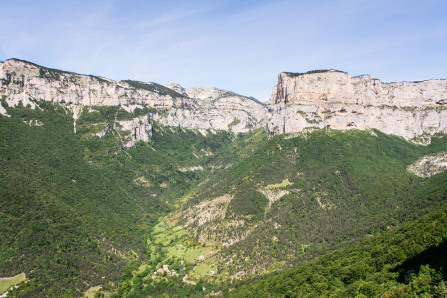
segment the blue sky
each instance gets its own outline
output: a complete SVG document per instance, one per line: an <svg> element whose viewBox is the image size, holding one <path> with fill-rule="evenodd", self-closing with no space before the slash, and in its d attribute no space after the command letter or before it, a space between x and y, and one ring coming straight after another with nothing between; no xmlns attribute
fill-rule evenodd
<svg viewBox="0 0 447 298"><path fill-rule="evenodd" d="M377 0L249 1L240 0L214 1L170 1L100 0L78 1L0 0L0 61L13 57L31 61L44 66L86 74L92 74L115 79L131 79L156 82L162 84L176 82L187 88L195 86L213 86L267 101L280 71L303 72L314 69L337 69L349 72L351 75L370 74L384 82L421 80L435 78L447 78L447 0L388 0Z"/></svg>

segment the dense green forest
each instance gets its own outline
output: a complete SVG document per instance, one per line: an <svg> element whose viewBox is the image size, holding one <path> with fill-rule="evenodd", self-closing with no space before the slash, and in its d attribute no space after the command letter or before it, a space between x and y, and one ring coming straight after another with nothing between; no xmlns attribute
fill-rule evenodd
<svg viewBox="0 0 447 298"><path fill-rule="evenodd" d="M200 286L185 284L178 277L154 282L147 278L157 266L142 272L127 275L127 284L139 284L121 292L122 296L166 294L172 296L224 293L240 282L240 272L247 273L241 278L250 280L258 274L270 274L299 265L357 242L394 229L404 223L446 206L447 184L447 173L442 173L429 178L420 178L407 171L408 166L425 155L446 150L446 138L434 138L429 146L414 145L401 138L386 135L376 131L352 131L348 132L320 131L294 136L283 135L270 137L260 130L234 140L229 147L212 157L211 162L217 165L232 165L212 171L213 176L196 187L187 202L164 222L167 229L153 235L156 246L154 257L162 263L178 266L174 255L186 257L191 245L213 253L203 261L191 263L188 278L196 281ZM201 210L196 208L201 204L206 204L214 212L225 214L206 223L192 223L187 230L181 227L191 219L187 215L192 210L197 218L202 218ZM267 201L261 190L289 191L268 208ZM234 195L225 212L211 204L216 198L228 194ZM248 230L252 233L228 248L220 244ZM217 273L211 276L207 272L198 276L195 268L216 268ZM243 226L228 226L234 219L246 222ZM176 237L180 231L187 231L187 236Z"/></svg>
<svg viewBox="0 0 447 298"><path fill-rule="evenodd" d="M36 110L25 107L6 108L11 118L0 117L0 277L10 277L24 272L28 281L9 294L15 296L81 296L90 287L101 286L100 294L121 297L156 296L198 296L212 294L236 296L394 296L426 294L442 297L445 292L447 177L446 171L428 178L417 177L406 169L424 155L447 151L447 137L435 136L429 146L417 145L398 137L385 135L377 131L346 131L316 130L294 135L270 135L262 129L239 135L223 131L209 131L205 134L192 130L164 127L152 121L150 140L125 149L124 139L131 132L121 131L117 122L160 111L144 108L129 112L119 106L107 107L83 107L74 132L71 112L66 106L38 101ZM151 277L165 263L177 274ZM94 135L100 131L107 131L102 137Z"/></svg>
<svg viewBox="0 0 447 298"><path fill-rule="evenodd" d="M132 270L136 270L137 266L127 268L127 277L133 286L127 293L129 297L141 296L156 297L164 295L178 297L210 295L216 295L228 297L388 297L445 297L447 293L446 283L447 279L447 208L432 213L417 220L378 234L346 247L285 271L234 282L233 284L219 283L212 284L202 281L195 285L184 284L180 278L163 279L158 282L143 281L149 271L141 271L132 275ZM121 291L120 295L125 297L127 292Z"/></svg>
<svg viewBox="0 0 447 298"><path fill-rule="evenodd" d="M219 248L210 260L210 264L218 264L218 270L225 281L230 281L245 272L264 273L292 267L362 239L412 220L430 212L446 206L447 182L446 172L429 178L420 178L407 171L408 166L424 155L445 150L447 138L434 138L429 146L414 145L401 138L386 135L376 131L351 131L345 132L321 130L293 137L289 135L267 136L262 130L234 141L231 153L222 152L218 158L227 160L232 166L222 171L216 171L213 180L198 186L192 198L184 205L178 222L180 226L188 223L197 241L206 246ZM226 195L233 198L225 209L214 208L223 215L203 223L198 220L191 222L191 213L198 212L196 206L207 203L211 206L214 199ZM231 245L222 245L235 239L240 240Z"/></svg>
<svg viewBox="0 0 447 298"><path fill-rule="evenodd" d="M183 173L176 170L193 162L200 164L204 158L198 157L202 149L211 152L230 142L230 135L225 132L210 135L206 138L196 133L155 127L151 143L141 143L125 151L120 151L121 145L113 132L102 138L95 136L87 128L88 123L105 121L109 125L116 113L116 107L98 109L97 113L87 114L79 119L78 135L73 133L73 119L62 106L39 102L39 107L34 110L22 107L8 108L11 118L0 117L0 161L2 165L0 175L0 226L1 236L0 275L12 276L24 271L30 281L20 288L20 296L77 296L91 286L102 285L105 290L116 286L128 262L135 259L147 259L145 236L161 215L167 214L173 207L177 197L181 196L192 186L202 179L203 173ZM30 121L36 121L41 126L29 126ZM129 116L124 113L122 119Z"/></svg>
<svg viewBox="0 0 447 298"><path fill-rule="evenodd" d="M340 250L320 257L314 260L282 273L266 277L262 279L243 282L226 295L232 297L316 297L320 296L343 297L411 297L417 296L430 297L446 297L447 293L446 283L447 277L447 208L430 214L414 222L408 223Z"/></svg>

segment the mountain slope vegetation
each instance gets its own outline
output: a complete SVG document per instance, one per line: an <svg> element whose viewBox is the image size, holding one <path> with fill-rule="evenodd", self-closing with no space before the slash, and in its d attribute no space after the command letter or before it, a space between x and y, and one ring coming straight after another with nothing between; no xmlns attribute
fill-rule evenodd
<svg viewBox="0 0 447 298"><path fill-rule="evenodd" d="M447 279L447 208L432 213L414 222L409 223L376 236L319 258L277 275L273 275L257 281L252 280L244 285L240 285L228 294L229 297L309 297L323 296L346 297L409 297L419 296L430 297L445 297L447 290L445 283Z"/></svg>
<svg viewBox="0 0 447 298"><path fill-rule="evenodd" d="M365 237L385 230L445 206L447 189L445 173L425 180L407 172L407 167L422 155L446 149L446 138L434 139L432 145L425 147L409 143L402 139L375 132L349 131L320 131L298 136L284 135L269 137L260 131L240 141L252 149L249 155L236 161L222 153L221 157L235 163L230 167L215 173L216 178L199 186L190 200L170 218L180 226L186 226L202 245L219 248L210 262L217 265L224 278L237 279L247 275L268 272L296 265Z"/></svg>
<svg viewBox="0 0 447 298"><path fill-rule="evenodd" d="M409 172L408 167L423 156L447 151L447 138L439 135L427 146L416 145L401 138L374 131L347 131L317 130L294 134L270 135L262 129L239 135L223 131L202 131L165 127L152 121L148 140L126 149L123 139L132 132L121 131L117 121L133 119L151 113L149 109L126 110L119 106L103 107L84 107L78 119L75 134L71 112L65 105L36 101L37 109L20 106L5 109L11 117L0 117L0 232L0 275L7 277L24 272L28 280L10 294L17 296L79 296L91 287L101 286L101 293L114 293L118 296L199 295L215 293L226 294L226 289L237 286L232 295L245 295L251 292L284 295L326 295L334 292L340 295L369 294L359 288L370 281L373 294L396 291L403 271L411 267L421 279L431 276L430 293L442 287L439 274L445 276L438 263L416 261L427 249L442 250L444 244L445 210L414 224L404 224L447 206L447 172L423 178ZM306 283L296 276L306 274L323 259L329 257L335 269L343 272L334 277L334 285L329 285L332 272L323 272L319 293L301 284ZM429 239L403 255L387 236L402 239L421 236L417 230L429 225L428 220L438 224L424 236ZM383 244L380 251L396 252L400 257L373 264L369 257L360 253L360 247L372 247L376 240ZM345 254L362 259L367 265L360 275L346 263ZM164 263L177 274L151 277ZM267 275L265 281L242 287L241 281ZM376 285L382 276L393 284L389 286ZM348 271L354 270L353 277L347 283ZM289 269L281 276L275 273ZM413 265L406 268L405 260Z"/></svg>
<svg viewBox="0 0 447 298"><path fill-rule="evenodd" d="M21 288L22 294L28 296L43 296L80 295L87 287L101 285L106 289L116 285L127 263L133 259L146 259L146 247L145 236L160 216L170 211L176 198L181 196L201 179L203 172L178 172L179 167L201 164L206 157L202 151L211 152L230 141L230 135L225 132L213 134L206 138L200 134L186 131L176 131L159 127L154 128L152 144L143 143L122 152L116 130L101 138L84 129L76 135L73 131L73 119L62 106L39 102L39 107L34 110L19 106L8 110L12 118L0 117L1 167L0 177L1 215L1 250L0 267L2 276L11 276L24 271L30 281Z"/></svg>
<svg viewBox="0 0 447 298"><path fill-rule="evenodd" d="M176 296L223 293L233 284L239 285L238 280L251 279L259 274L271 274L306 263L316 258L387 231L447 205L447 173L439 174L427 179L412 175L407 167L424 155L446 150L446 138L434 138L429 146L416 145L397 137L388 136L377 131L315 131L307 134L271 136L260 130L235 140L211 160L216 164L227 165L214 170L207 179L195 188L181 208L164 218L155 228L150 236L149 248L155 261L147 272L128 276L128 284L139 284L119 293L121 296L154 295L166 294ZM181 262L186 264L179 277L153 282L150 278L151 272L163 264L182 269ZM181 277L186 277L197 285L184 284ZM195 258L188 257L196 251ZM245 291L241 296L248 295L249 291Z"/></svg>

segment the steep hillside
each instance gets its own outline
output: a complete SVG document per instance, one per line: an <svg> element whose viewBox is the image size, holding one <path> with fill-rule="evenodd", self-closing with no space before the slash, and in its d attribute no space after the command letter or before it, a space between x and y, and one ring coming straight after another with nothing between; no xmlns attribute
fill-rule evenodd
<svg viewBox="0 0 447 298"><path fill-rule="evenodd" d="M320 296L343 297L445 297L447 290L445 283L447 279L447 209L433 213L418 220L346 248L324 256L293 269L255 281L251 281L239 286L227 295L231 297L312 297Z"/></svg>
<svg viewBox="0 0 447 298"><path fill-rule="evenodd" d="M168 129L154 125L151 131L151 139L146 143L141 142L123 152L118 130L112 128L115 119L137 116L129 113L118 114L110 108L102 108L93 114L111 130L101 138L94 134L97 122L92 122L91 113L80 114L78 133L74 135L71 115L60 105L38 101L35 110L19 106L5 109L11 117L0 117L0 161L2 165L0 173L0 218L1 222L0 263L0 276L13 276L23 271L30 282L20 287L22 296L78 296L91 286L102 285L103 289L113 288L118 282L127 263L132 260L147 260L145 237L160 217L173 209L176 201L202 180L209 170L206 161L214 152L231 141L231 135L225 132L208 133L207 138L198 132ZM198 167L199 171L181 170Z"/></svg>
<svg viewBox="0 0 447 298"><path fill-rule="evenodd" d="M228 281L293 266L346 245L361 238L390 228L446 205L447 185L447 173L442 173L423 180L408 171L409 166L425 154L447 150L447 138L437 138L427 147L410 143L400 138L388 136L376 131L365 132L357 131L344 132L321 130L299 135L280 135L270 138L261 130L234 142L228 153L221 152L220 158L228 160L229 164L223 169L219 169L194 191L182 208L170 215L161 225L175 231L183 230L194 237L185 237L164 245L166 251L192 240L208 250L205 263L216 273L210 280L224 279ZM205 276L197 276L197 280Z"/></svg>
<svg viewBox="0 0 447 298"><path fill-rule="evenodd" d="M293 268L307 268L330 253L342 249L341 253L373 244L364 239L378 239L406 223L447 206L446 125L445 80L386 84L366 76L353 78L340 71L315 71L303 74L281 73L270 104L264 105L254 99L212 87L183 88L176 84L161 85L136 81L117 81L51 69L15 59L0 63L0 233L0 275L22 283L11 296L81 296L86 292L121 297L226 294L224 290L267 274L267 283L279 281L272 275ZM357 268L337 268L348 273L334 276L335 285L321 285L319 294L336 293L342 295L365 294L357 277L365 279L385 265L384 277L389 277L386 265L395 266L433 246L444 245L442 238L419 246L393 263L385 261L358 275ZM418 276L423 279L428 275L438 282L432 270L425 267ZM374 286L371 293L382 293L397 288ZM290 294L291 286L281 284L281 294ZM411 237L421 225L417 223L409 226ZM400 250L387 240L383 240L392 252ZM304 295L316 293L300 287L295 289ZM273 290L254 285L255 293ZM233 292L246 295L248 287ZM347 261L335 253L342 263Z"/></svg>
<svg viewBox="0 0 447 298"><path fill-rule="evenodd" d="M432 156L436 152L445 152L447 138L435 138L430 146L415 145L402 139L374 132L351 131L344 133L336 131L320 131L299 135L282 135L269 138L265 132L259 130L237 139L209 160L215 166L204 181L182 198L183 205L161 220L152 230L148 238L150 261L134 267L121 279L118 294L125 297L171 295L169 296L204 295L222 293L245 280L251 281L258 276L269 275L303 264L355 243L395 229L405 223L433 211L447 206L447 172L435 174L428 178L421 178L409 172L409 167L422 156ZM156 273L163 263L176 274ZM278 292L284 294L291 288L280 283ZM396 251L390 244L383 245L382 251ZM315 293L305 288L300 292L311 296ZM235 295L247 295L249 288ZM411 233L420 235L416 227ZM323 279L321 287L329 287ZM260 286L259 293L267 291ZM380 271L376 277L382 279Z"/></svg>

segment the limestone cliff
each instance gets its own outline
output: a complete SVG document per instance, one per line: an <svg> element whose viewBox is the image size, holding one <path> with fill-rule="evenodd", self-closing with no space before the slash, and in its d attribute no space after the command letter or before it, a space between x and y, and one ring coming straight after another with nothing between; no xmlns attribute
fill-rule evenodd
<svg viewBox="0 0 447 298"><path fill-rule="evenodd" d="M270 132L281 133L298 132L310 127L341 129L364 129L371 128L410 139L423 134L447 133L447 80L433 80L418 82L383 83L379 80L367 75L352 77L347 73L333 70L315 71L302 74L288 73L281 73L278 77L278 84L274 87L269 106L266 127Z"/></svg>
<svg viewBox="0 0 447 298"><path fill-rule="evenodd" d="M149 135L146 131L152 127L150 121L156 121L163 125L194 129L214 129L231 130L235 132L247 132L255 128L264 126L270 133L284 133L299 132L309 128L356 129L366 129L371 128L410 139L426 134L447 133L447 80L432 80L417 82L384 83L367 75L351 77L348 73L334 70L323 70L304 73L280 73L270 101L266 107L252 98L239 95L232 92L210 87L198 87L186 89L177 84L162 85L135 81L117 81L90 75L82 75L48 68L17 59L10 59L0 63L0 93L4 105L15 106L20 102L25 106L35 107L36 100L50 101L64 104L73 114L75 131L80 106L119 106L128 111L137 107L154 109L149 117L140 117L121 125L131 132L132 139L126 141L127 146L131 146L140 140L147 140ZM9 116L4 107L0 105L0 115ZM98 134L100 136L108 132L104 130Z"/></svg>
<svg viewBox="0 0 447 298"><path fill-rule="evenodd" d="M20 102L25 106L29 105L34 109L36 100L41 100L61 103L66 105L73 112L73 116L76 121L78 109L72 106L106 106L119 105L127 110L133 106L153 108L157 111L152 115L152 119L166 126L175 126L193 129L218 129L231 130L235 132L247 132L254 128L262 126L265 113L265 108L262 104L247 97L216 88L206 87L193 88L185 90L180 85L172 84L164 86L154 83L147 83L135 81L115 81L97 76L83 75L43 67L29 62L16 59L10 59L0 64L0 94L8 106L15 106ZM140 130L150 126L146 118L132 120L123 127L130 129L135 137L128 145L132 145L139 140L147 140L147 135ZM0 113L7 116L6 111L2 108Z"/></svg>
<svg viewBox="0 0 447 298"><path fill-rule="evenodd" d="M100 77L88 75L83 75L47 68L25 61L14 59L10 59L0 64L1 94L6 96L8 104L26 99L26 100L33 99L70 104L95 105L116 105L137 104L148 105L154 107L168 107L177 106L188 104L188 99L184 96L166 87L153 83L145 83L133 81L115 81Z"/></svg>
<svg viewBox="0 0 447 298"><path fill-rule="evenodd" d="M174 107L170 109L167 115L155 114L154 119L166 126L177 126L192 129L210 129L231 130L237 132L247 132L253 129L261 126L265 117L265 106L248 97L242 96L229 91L211 87L198 87L187 89L178 89L178 84L175 90L182 92L192 99L191 108Z"/></svg>

